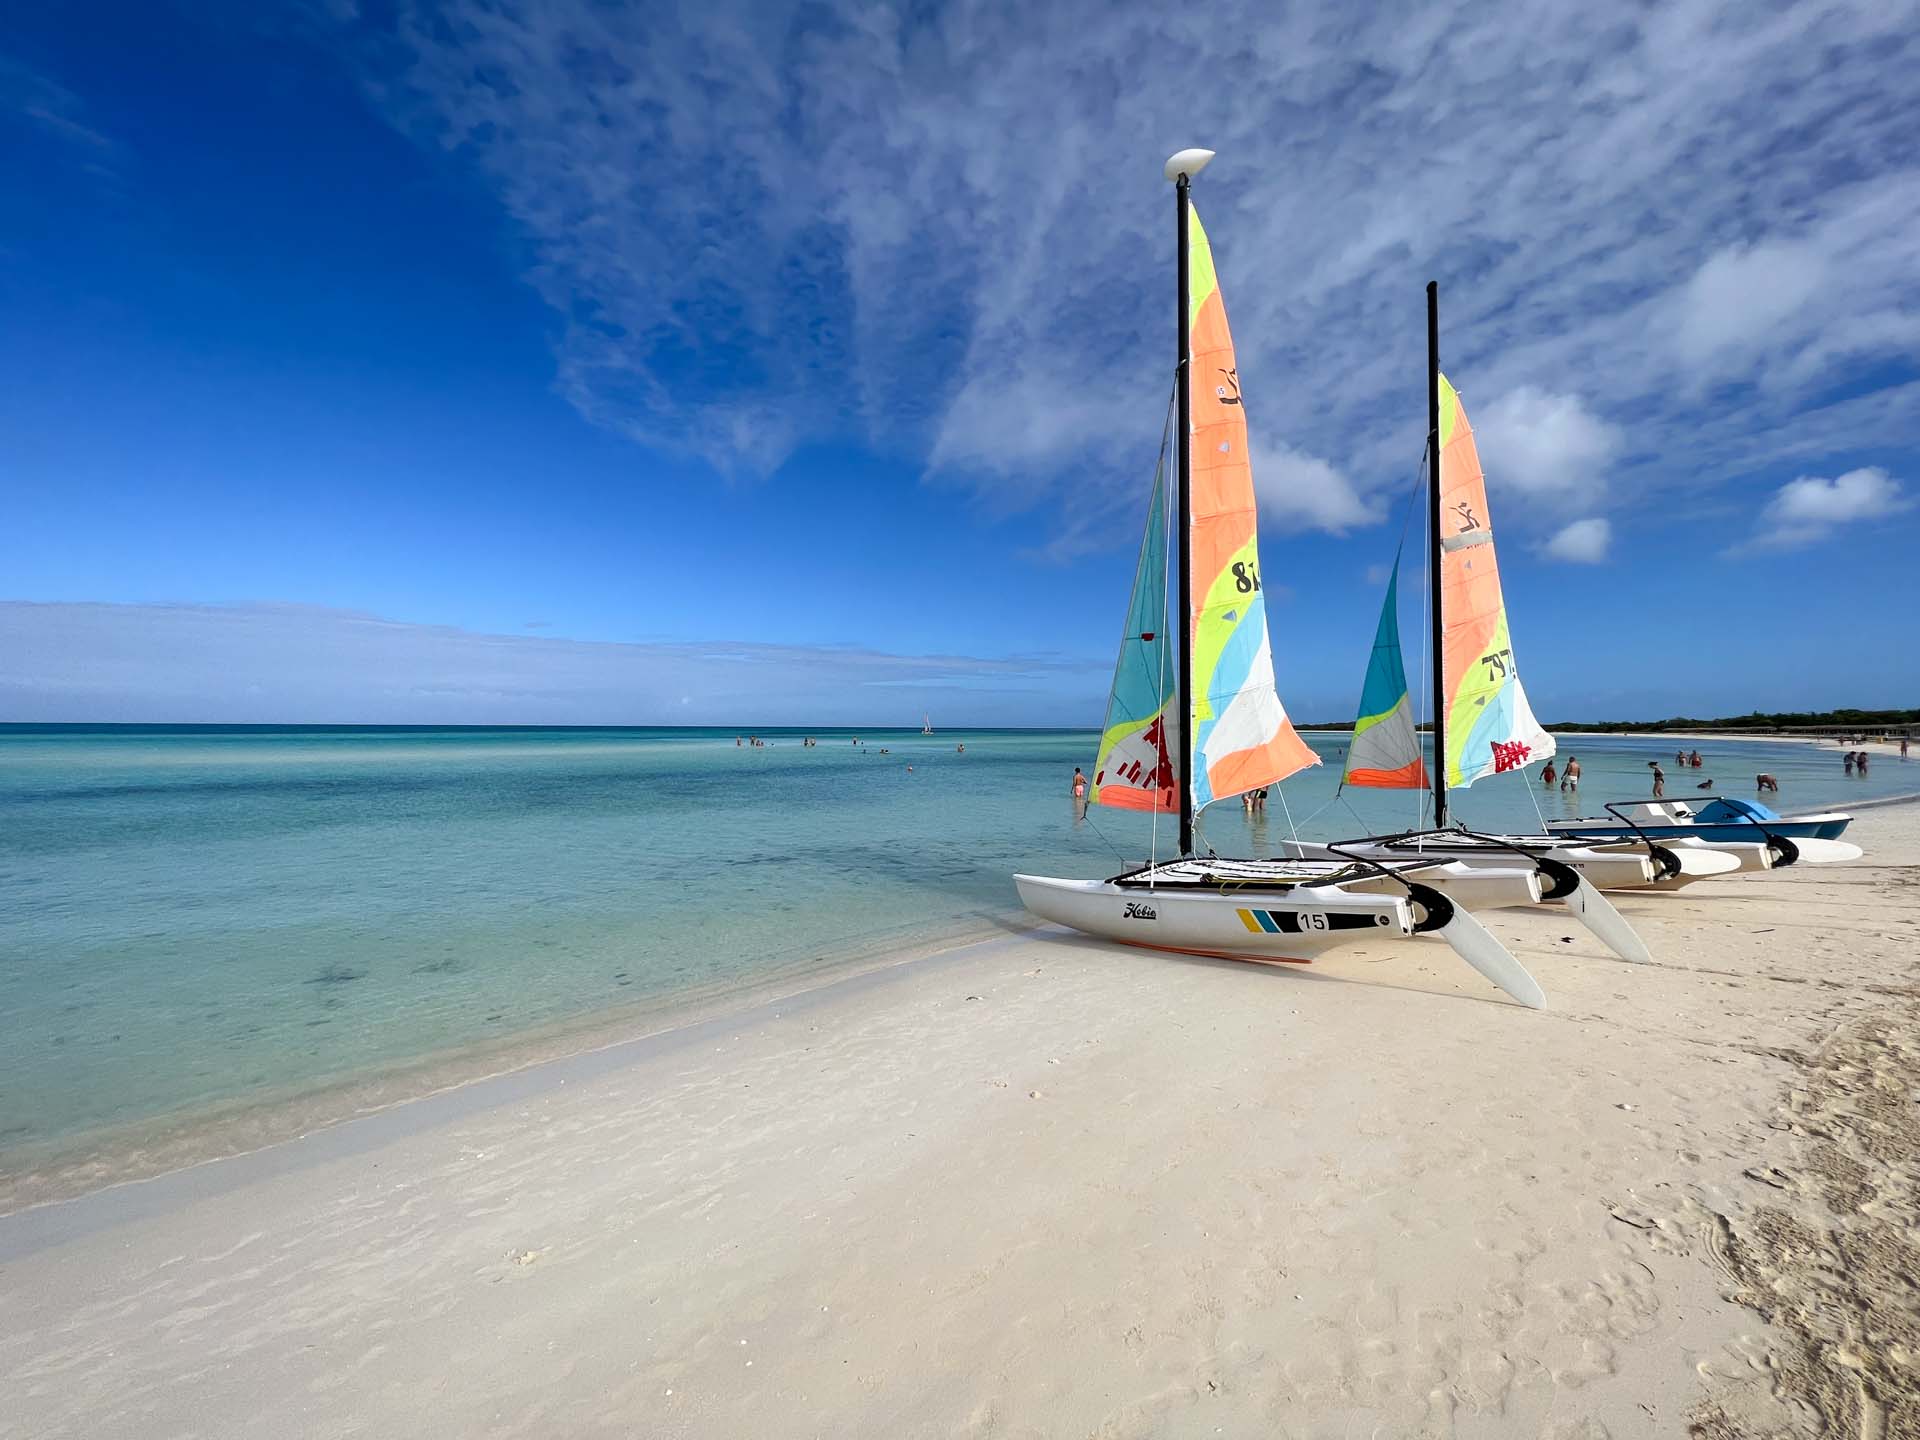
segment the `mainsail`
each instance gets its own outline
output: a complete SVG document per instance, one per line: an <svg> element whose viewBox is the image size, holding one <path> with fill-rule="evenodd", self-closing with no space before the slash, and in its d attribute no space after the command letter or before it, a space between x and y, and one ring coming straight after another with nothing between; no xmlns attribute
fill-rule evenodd
<svg viewBox="0 0 1920 1440"><path fill-rule="evenodd" d="M1237 365L1210 247L1197 213L1190 208L1189 262L1191 401L1191 514L1192 695L1188 739L1193 808L1278 781L1320 760L1292 728L1275 689L1257 550L1257 517Z"/></svg>
<svg viewBox="0 0 1920 1440"><path fill-rule="evenodd" d="M1167 742L1166 717L1170 704L1172 663L1166 630L1166 579L1167 542L1164 448L1139 559L1090 794L1092 802L1125 809L1172 812L1178 809L1175 773Z"/></svg>
<svg viewBox="0 0 1920 1440"><path fill-rule="evenodd" d="M1413 718L1398 626L1397 584L1401 558L1397 552L1377 629L1342 783L1360 787L1426 789L1430 783Z"/></svg>
<svg viewBox="0 0 1920 1440"><path fill-rule="evenodd" d="M1461 789L1486 775L1517 769L1554 754L1554 743L1532 714L1515 668L1487 505L1484 478L1471 429L1456 391L1442 374L1440 378L1440 541L1443 691L1446 698L1446 784Z"/></svg>

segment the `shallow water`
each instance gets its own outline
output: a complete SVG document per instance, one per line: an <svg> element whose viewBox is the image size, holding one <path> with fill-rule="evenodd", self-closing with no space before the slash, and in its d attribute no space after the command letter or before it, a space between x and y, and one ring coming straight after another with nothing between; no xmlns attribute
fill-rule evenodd
<svg viewBox="0 0 1920 1440"><path fill-rule="evenodd" d="M819 748L802 748L798 732L769 732L769 749L735 748L732 732L669 730L115 729L0 728L0 1116L0 1163L12 1152L268 1094L284 1095L659 997L920 942L1018 912L1013 870L1098 877L1145 855L1155 836L1145 817L1100 811L1079 822L1067 790L1073 765L1091 761L1092 736L1054 732L860 732L820 732ZM1781 777L1778 808L1799 809L1920 789L1920 766L1881 758L1866 781L1843 776L1836 749L1713 741L1701 771L1676 772L1660 742L1562 738L1586 768L1582 813L1647 792L1647 757L1669 761L1669 794L1688 795L1701 777L1744 797L1761 769ZM1376 791L1334 796L1344 735L1311 737L1331 763L1288 782L1262 820L1219 806L1205 833L1221 853L1263 853L1292 820L1316 839L1413 822L1414 797ZM1464 819L1533 828L1537 787L1507 776L1458 797ZM1556 791L1539 796L1548 815L1577 813Z"/></svg>

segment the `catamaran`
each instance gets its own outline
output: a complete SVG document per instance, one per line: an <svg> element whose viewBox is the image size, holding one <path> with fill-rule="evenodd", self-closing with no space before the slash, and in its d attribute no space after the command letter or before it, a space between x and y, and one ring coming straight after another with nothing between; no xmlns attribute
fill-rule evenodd
<svg viewBox="0 0 1920 1440"><path fill-rule="evenodd" d="M1607 816L1547 821L1548 830L1562 835L1604 840L1627 834L1669 844L1680 841L1724 847L1728 845L1766 849L1776 866L1794 863L1830 863L1861 858L1862 848L1839 839L1853 817L1840 811L1783 817L1761 803L1729 797L1715 797L1705 802L1667 801L1617 802L1606 804Z"/></svg>
<svg viewBox="0 0 1920 1440"><path fill-rule="evenodd" d="M1177 814L1178 855L1101 881L1016 875L1021 900L1034 915L1103 938L1148 948L1264 962L1301 962L1317 951L1356 940L1435 934L1515 1000L1538 1007L1545 997L1525 968L1470 914L1470 904L1538 904L1541 880L1532 866L1466 868L1441 859L1388 862L1352 858L1245 860L1196 853L1193 820L1208 803L1275 784L1319 760L1289 721L1275 687L1257 544L1257 517L1237 364L1210 245L1191 203L1190 183L1214 156L1203 149L1176 153L1164 167L1176 198L1177 362L1168 429L1177 436L1174 493L1166 493L1167 435L1163 439L1126 625L1088 800L1155 816ZM1168 616L1169 550L1175 563L1178 604Z"/></svg>
<svg viewBox="0 0 1920 1440"><path fill-rule="evenodd" d="M1428 284L1429 430L1427 445L1428 556L1432 628L1434 769L1430 775L1413 718L1398 626L1398 553L1389 580L1342 780L1343 786L1431 790L1432 827L1320 845L1292 840L1284 848L1300 856L1359 855L1377 859L1443 857L1468 865L1509 865L1527 856L1545 872L1548 900L1561 900L1622 956L1645 958L1644 948L1598 890L1675 887L1713 876L1774 867L1805 858L1845 859L1841 852L1804 853L1753 830L1740 834L1602 822L1545 823L1544 833L1487 833L1449 824L1448 794L1488 776L1518 772L1555 754L1555 741L1536 720L1519 677L1500 580L1483 470L1463 402L1439 367L1437 284Z"/></svg>

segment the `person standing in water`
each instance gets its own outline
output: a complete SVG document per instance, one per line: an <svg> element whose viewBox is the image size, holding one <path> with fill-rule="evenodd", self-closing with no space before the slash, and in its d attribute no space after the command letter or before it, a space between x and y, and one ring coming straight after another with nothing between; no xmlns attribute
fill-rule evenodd
<svg viewBox="0 0 1920 1440"><path fill-rule="evenodd" d="M1652 794L1655 799L1663 797L1665 775L1658 761L1649 761L1648 764L1653 772L1653 782Z"/></svg>
<svg viewBox="0 0 1920 1440"><path fill-rule="evenodd" d="M1576 757L1568 755L1564 769L1561 784L1562 791L1577 791L1580 777L1580 765Z"/></svg>
<svg viewBox="0 0 1920 1440"><path fill-rule="evenodd" d="M1551 788L1556 780L1556 772L1553 761L1549 758L1541 774L1541 782L1544 788Z"/></svg>

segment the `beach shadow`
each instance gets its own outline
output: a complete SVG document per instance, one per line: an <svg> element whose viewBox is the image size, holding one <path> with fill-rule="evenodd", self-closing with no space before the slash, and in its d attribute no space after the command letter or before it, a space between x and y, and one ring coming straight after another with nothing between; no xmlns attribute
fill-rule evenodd
<svg viewBox="0 0 1920 1440"><path fill-rule="evenodd" d="M1171 962L1198 968L1241 972L1262 971L1299 983L1324 984L1396 991L1441 1000L1493 1005L1516 1010L1529 1009L1498 992L1483 996L1381 979L1334 974L1315 969L1310 960L1242 959L1184 953L1084 936L1061 927L1046 925L1023 933L1029 940L1052 947L1132 961ZM1359 963L1379 965L1393 963L1393 956L1382 956ZM1442 940L1436 943L1453 954ZM1453 957L1467 970L1466 961Z"/></svg>

